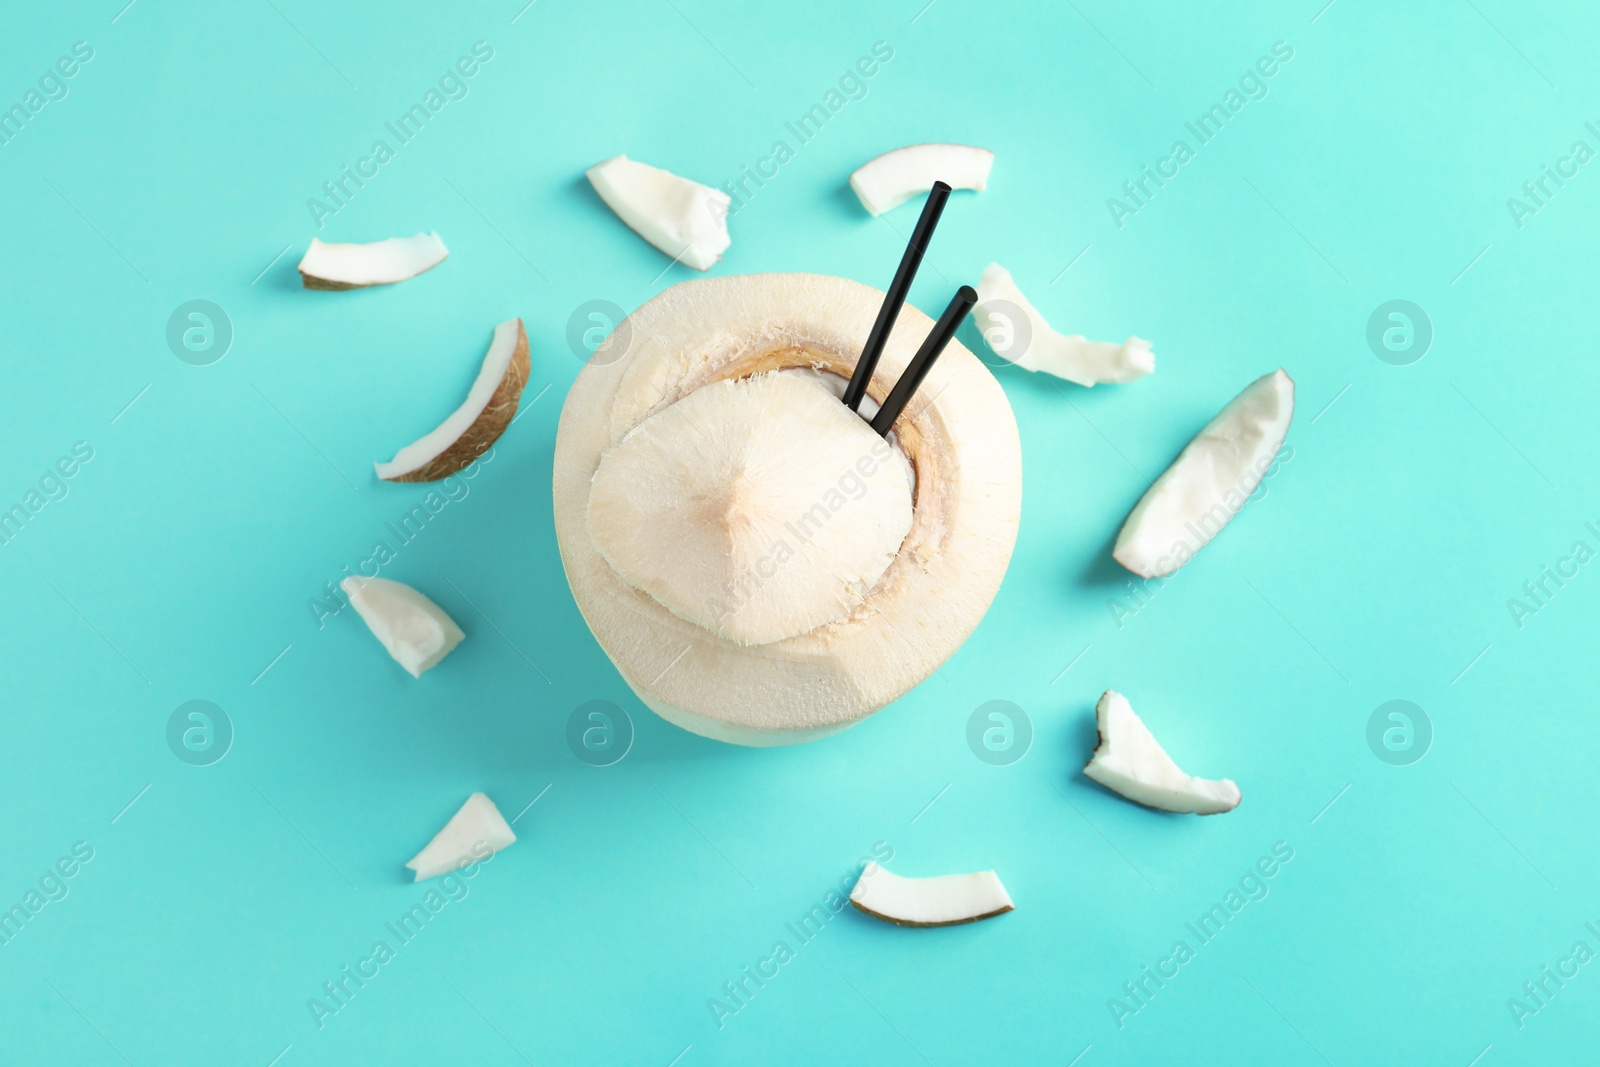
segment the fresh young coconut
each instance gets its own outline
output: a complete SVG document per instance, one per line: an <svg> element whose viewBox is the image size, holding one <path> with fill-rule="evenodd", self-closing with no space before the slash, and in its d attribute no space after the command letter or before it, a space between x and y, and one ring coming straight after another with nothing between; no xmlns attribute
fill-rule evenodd
<svg viewBox="0 0 1600 1067"><path fill-rule="evenodd" d="M1051 328L1041 313L1025 298L1006 269L993 262L985 270L977 287L979 302L974 309L974 320L987 345L997 354L1029 372L1042 371L1089 388L1098 383L1125 383L1153 372L1155 363L1149 342L1133 336L1121 344L1088 341L1082 335L1063 335Z"/></svg>
<svg viewBox="0 0 1600 1067"><path fill-rule="evenodd" d="M433 667L464 638L464 634L450 616L429 598L404 583L381 578L347 577L340 584L358 614L395 660L414 677Z"/></svg>
<svg viewBox="0 0 1600 1067"><path fill-rule="evenodd" d="M849 183L864 207L874 217L932 189L934 181L943 181L954 189L985 190L995 154L986 149L956 144L929 143L902 147L875 157L852 173Z"/></svg>
<svg viewBox="0 0 1600 1067"><path fill-rule="evenodd" d="M426 232L407 238L394 238L368 243L325 244L314 237L298 266L305 289L342 290L397 283L416 276L434 267L448 256L448 250L436 233Z"/></svg>
<svg viewBox="0 0 1600 1067"><path fill-rule="evenodd" d="M1144 577L1164 577L1175 572L1215 536L1247 502L1274 461L1290 427L1294 405L1294 383L1281 368L1256 380L1235 398L1199 432L1167 470L1145 492L1124 523L1114 546L1113 557L1127 569Z"/></svg>
<svg viewBox="0 0 1600 1067"><path fill-rule="evenodd" d="M493 802L483 792L474 792L452 818L406 866L415 872L414 881L421 881L454 871L486 858L516 842L516 836Z"/></svg>
<svg viewBox="0 0 1600 1067"><path fill-rule="evenodd" d="M962 924L990 918L1014 910L1013 902L995 872L991 870L971 873L918 878L899 876L870 861L858 879L849 899L858 911L900 926L932 927Z"/></svg>
<svg viewBox="0 0 1600 1067"><path fill-rule="evenodd" d="M636 310L613 334L632 343L584 366L566 399L556 439L553 488L558 544L575 600L597 639L643 702L669 721L706 736L749 745L788 744L822 737L861 721L923 681L965 641L991 603L1010 560L1020 513L1020 444L1010 405L988 368L956 342L948 347L884 441L834 396L848 378L882 301L882 292L842 278L771 273L681 283ZM907 306L869 383L869 399L881 403L932 326L930 318Z"/></svg>
<svg viewBox="0 0 1600 1067"><path fill-rule="evenodd" d="M729 194L620 155L591 167L585 175L606 204L634 231L665 254L697 270L705 271L717 262L731 243L726 221L731 204Z"/></svg>
<svg viewBox="0 0 1600 1067"><path fill-rule="evenodd" d="M462 404L436 428L403 449L390 461L373 464L380 479L398 482L419 482L440 480L467 467L486 451L511 423L530 372L529 347L520 318L498 324L477 376Z"/></svg>
<svg viewBox="0 0 1600 1067"><path fill-rule="evenodd" d="M1123 695L1107 690L1096 705L1099 744L1083 773L1110 790L1147 807L1174 813L1214 814L1233 810L1241 801L1241 792L1234 781L1197 779L1183 772L1159 744Z"/></svg>

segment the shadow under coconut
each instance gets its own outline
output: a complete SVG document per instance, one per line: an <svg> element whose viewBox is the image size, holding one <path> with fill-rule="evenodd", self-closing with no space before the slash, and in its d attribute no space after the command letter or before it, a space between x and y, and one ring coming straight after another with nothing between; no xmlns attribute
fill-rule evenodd
<svg viewBox="0 0 1600 1067"><path fill-rule="evenodd" d="M869 222L874 219L866 210L853 190L846 181L831 190L821 202L828 212L848 223L860 223Z"/></svg>
<svg viewBox="0 0 1600 1067"><path fill-rule="evenodd" d="M1125 568L1113 558L1113 553L1121 525L1120 520L1100 546L1078 570L1073 576L1076 587L1099 590L1124 587L1129 581L1140 582L1146 581ZM1135 503L1129 503L1127 510L1131 510Z"/></svg>

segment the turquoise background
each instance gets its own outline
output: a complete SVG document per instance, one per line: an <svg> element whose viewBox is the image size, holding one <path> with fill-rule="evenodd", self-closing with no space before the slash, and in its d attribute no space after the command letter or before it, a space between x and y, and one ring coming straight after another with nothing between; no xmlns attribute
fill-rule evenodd
<svg viewBox="0 0 1600 1067"><path fill-rule="evenodd" d="M1600 121L1600 13L1580 3L1233 3L1225 13L1182 4L796 4L485 2L425 5L102 1L10 6L0 40L0 103L10 105L79 40L94 56L0 153L0 503L9 508L81 440L94 455L0 552L5 677L0 772L0 905L17 904L78 841L94 855L0 952L0 1062L23 1064L639 1063L1536 1064L1592 1054L1600 968L1586 965L1520 1026L1506 1003L1596 925L1594 563L1518 625L1506 602L1582 540L1599 549L1593 324L1600 163L1589 162L1519 228L1505 202ZM565 339L573 309L598 299L630 308L691 275L631 234L586 187L583 168L620 151L714 185L740 175L880 40L894 56L732 220L733 248L711 274L815 270L887 285L917 207L871 220L845 187L849 171L881 150L931 139L983 144L998 153L989 191L953 197L912 299L930 314L996 259L1058 327L1100 338L1153 338L1156 375L1090 391L1001 367L1025 446L1024 516L1010 573L982 627L934 679L862 726L813 746L757 752L709 742L660 722L629 694L575 611L554 546L549 487L555 420L580 363ZM474 480L385 571L438 599L469 637L420 682L401 673L350 611L318 628L306 604L427 491L376 482L369 467L440 420L467 389L495 322L521 315L534 363L521 417ZM1281 364L1299 383L1291 455L1225 534L1134 612L1108 545L1145 485L1240 387ZM719 1029L708 1006L879 843L906 875L995 867L1018 903L1015 914L956 930L901 931L845 910ZM319 1030L306 1003L424 896L401 865L475 789L518 818L519 839ZM1076 773L1093 746L1092 705L1105 687L1124 691L1187 770L1240 781L1244 805L1218 819L1162 817L1105 792ZM293 267L311 236L358 241L438 229L453 255L432 273L393 289L341 294L303 292ZM494 58L319 231L306 204L479 40ZM1105 203L1281 40L1294 54L1237 116L1119 229ZM588 700L614 700L633 717L635 744L614 767L585 766L564 742L568 715ZM187 766L166 745L168 716L195 698L223 707L236 733L220 763ZM192 298L224 307L235 337L219 363L193 367L167 348L168 315ZM1435 336L1420 363L1390 366L1367 347L1367 318L1393 298L1425 308ZM1367 747L1367 719L1389 699L1415 701L1433 724L1426 758L1392 767ZM1032 722L1026 758L994 767L968 750L967 720L988 700L1013 700ZM1280 841L1294 856L1207 946L1185 930ZM1107 1001L1184 938L1195 957L1120 1028Z"/></svg>

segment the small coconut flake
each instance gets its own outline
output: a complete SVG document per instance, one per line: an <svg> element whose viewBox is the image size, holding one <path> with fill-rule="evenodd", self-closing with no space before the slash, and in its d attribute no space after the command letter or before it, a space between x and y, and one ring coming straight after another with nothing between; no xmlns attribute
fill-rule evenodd
<svg viewBox="0 0 1600 1067"><path fill-rule="evenodd" d="M954 189L985 190L995 154L990 150L958 144L929 143L902 147L876 157L860 167L850 176L850 185L870 215L878 216L915 197L930 191L935 181L943 181Z"/></svg>
<svg viewBox="0 0 1600 1067"><path fill-rule="evenodd" d="M485 859L515 842L516 836L493 802L483 792L474 792L446 825L405 867L415 872L414 881L421 881L454 871Z"/></svg>
<svg viewBox="0 0 1600 1067"><path fill-rule="evenodd" d="M869 861L852 891L850 901L857 909L876 918L901 926L930 927L963 924L990 918L1015 909L1013 903L994 870L920 878L899 876Z"/></svg>
<svg viewBox="0 0 1600 1067"><path fill-rule="evenodd" d="M464 638L464 634L448 614L422 593L400 582L380 578L350 577L341 581L341 588L358 614L395 660L414 677L433 667Z"/></svg>
<svg viewBox="0 0 1600 1067"><path fill-rule="evenodd" d="M623 154L594 165L585 174L600 197L630 228L665 254L690 267L704 272L717 262L731 243L726 223L732 199L727 194L659 168L628 159Z"/></svg>
<svg viewBox="0 0 1600 1067"><path fill-rule="evenodd" d="M392 460L373 464L379 479L398 482L422 482L439 480L467 467L489 449L511 423L530 372L529 348L521 318L498 324L477 377L463 403L435 429L399 451Z"/></svg>
<svg viewBox="0 0 1600 1067"><path fill-rule="evenodd" d="M395 283L409 279L434 267L448 256L448 251L436 232L424 232L408 238L392 238L376 242L328 244L314 238L298 266L305 289L344 290Z"/></svg>
<svg viewBox="0 0 1600 1067"><path fill-rule="evenodd" d="M1096 708L1100 744L1084 769L1084 775L1128 799L1158 810L1183 814L1215 814L1233 810L1242 800L1238 785L1231 780L1207 780L1188 775L1170 758L1122 694L1108 690L1101 696Z"/></svg>
<svg viewBox="0 0 1600 1067"><path fill-rule="evenodd" d="M1101 383L1126 383L1153 372L1156 363L1149 342L1133 336L1122 344L1089 341L1081 335L1064 335L1051 328L1044 316L1026 299L1007 270L993 262L984 271L977 287L979 301L972 312L976 326L993 352L1021 368L1033 372L1042 371L1086 387Z"/></svg>

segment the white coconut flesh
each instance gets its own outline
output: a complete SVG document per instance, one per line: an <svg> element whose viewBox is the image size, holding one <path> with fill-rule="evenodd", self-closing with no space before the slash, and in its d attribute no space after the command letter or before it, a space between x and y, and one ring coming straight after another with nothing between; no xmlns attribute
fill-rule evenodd
<svg viewBox="0 0 1600 1067"><path fill-rule="evenodd" d="M740 571L735 561L716 559L717 530L733 499L733 456L774 448L783 434L796 435L807 464L772 459L742 491L748 512L740 547L746 559L792 503L838 503L827 491L840 485L839 463L864 441L848 413L828 409L815 390L780 383L848 379L884 296L879 290L831 276L775 274L697 280L676 285L634 312L614 334L632 339L618 359L586 363L566 399L556 440L553 489L558 544L575 600L597 640L641 699L664 718L697 733L742 744L773 745L811 740L847 728L916 687L959 648L987 611L1008 565L1020 515L1021 451L1011 408L989 369L956 341L947 348L895 425L894 439L915 472L909 527L903 527L903 488L879 469L864 500L852 502L853 480L823 530L838 552L796 555L717 622L706 606L724 591L716 576ZM711 521L690 539L653 529L625 534L604 516L591 533L591 508L664 516L699 469ZM884 398L934 323L909 305L888 341L867 391L876 403ZM719 432L735 433L736 449L710 450L687 420L670 431L674 405L715 384L751 380L696 402L716 408ZM760 404L780 396L792 404L770 434L726 401L735 397ZM628 502L616 476L649 453L653 498ZM780 487L775 476L786 469L805 490ZM670 517L678 531L695 524L687 511ZM881 552L893 557L873 580ZM647 433L629 435L660 413ZM792 582L792 597L771 595Z"/></svg>
<svg viewBox="0 0 1600 1067"><path fill-rule="evenodd" d="M585 174L600 197L631 229L665 254L697 270L708 270L731 244L726 222L731 200L728 194L671 173L618 155L593 166Z"/></svg>
<svg viewBox="0 0 1600 1067"><path fill-rule="evenodd" d="M469 465L490 447L514 418L522 390L530 372L527 338L520 318L499 323L466 399L438 427L399 451L392 460L373 464L379 479L395 481L429 481L443 478Z"/></svg>
<svg viewBox="0 0 1600 1067"><path fill-rule="evenodd" d="M998 355L1028 371L1047 373L1089 388L1098 383L1126 383L1153 372L1156 363L1149 342L1133 336L1122 344L1090 341L1081 335L1064 335L1051 328L1044 316L1026 299L1007 270L993 262L984 271L976 288L979 302L974 306L974 321L986 344Z"/></svg>
<svg viewBox="0 0 1600 1067"><path fill-rule="evenodd" d="M448 256L448 250L436 233L426 232L407 238L392 238L376 242L325 244L314 237L298 268L305 288L338 290L396 283L412 278L434 267Z"/></svg>
<svg viewBox="0 0 1600 1067"><path fill-rule="evenodd" d="M1014 910L1013 902L994 870L919 878L897 875L870 861L858 879L849 899L856 908L874 917L902 926L929 927L962 924L989 918Z"/></svg>
<svg viewBox="0 0 1600 1067"><path fill-rule="evenodd" d="M846 616L862 602L893 561L912 522L912 494L905 458L821 384L778 371L709 384L646 419L601 458L589 500L589 529L596 546L619 575L677 615L739 645L762 645L801 634Z"/></svg>
<svg viewBox="0 0 1600 1067"><path fill-rule="evenodd" d="M994 159L994 152L981 148L956 144L929 143L902 147L875 157L852 173L849 183L863 205L871 215L878 216L915 197L930 191L935 181L943 181L954 189L985 190Z"/></svg>
<svg viewBox="0 0 1600 1067"><path fill-rule="evenodd" d="M1128 570L1145 577L1163 577L1175 572L1221 531L1246 503L1273 462L1288 432L1294 410L1294 383L1281 368L1254 381L1203 428L1165 472L1151 485L1125 520L1112 554Z"/></svg>
<svg viewBox="0 0 1600 1067"><path fill-rule="evenodd" d="M1154 737L1123 695L1109 690L1100 697L1096 710L1100 744L1083 771L1086 776L1128 799L1151 808L1174 813L1215 814L1233 810L1241 801L1240 789L1232 780L1210 780L1193 777L1181 770Z"/></svg>
<svg viewBox="0 0 1600 1067"><path fill-rule="evenodd" d="M341 588L360 617L396 662L414 677L433 667L464 638L464 634L448 614L424 594L400 582L380 578L350 577L341 581Z"/></svg>
<svg viewBox="0 0 1600 1067"><path fill-rule="evenodd" d="M416 856L405 865L415 873L414 881L420 881L448 873L482 860L515 842L516 836L493 802L483 792L474 792L450 820Z"/></svg>

